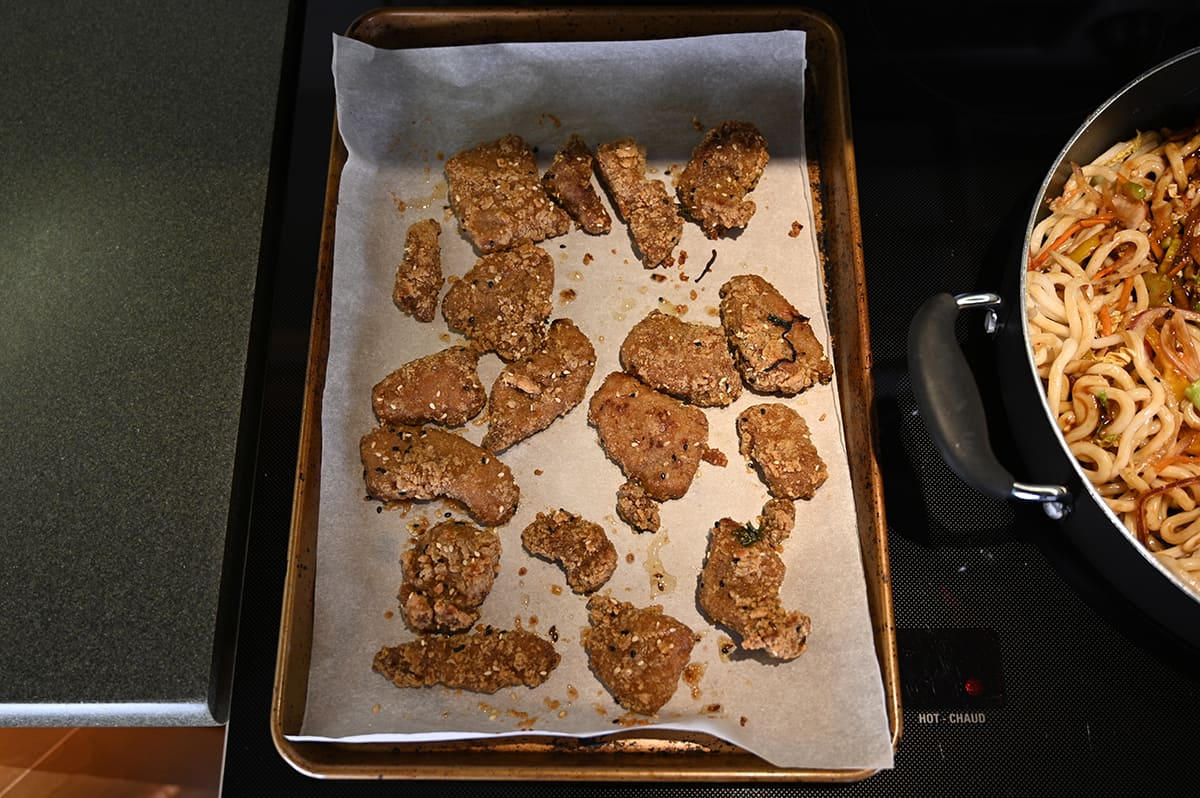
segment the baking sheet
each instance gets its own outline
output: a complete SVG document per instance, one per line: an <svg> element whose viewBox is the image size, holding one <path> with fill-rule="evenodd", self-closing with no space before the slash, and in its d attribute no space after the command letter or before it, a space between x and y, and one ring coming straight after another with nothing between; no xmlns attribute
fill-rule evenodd
<svg viewBox="0 0 1200 798"><path fill-rule="evenodd" d="M545 685L486 696L442 690L398 690L369 669L377 648L411 638L396 609L399 561L412 524L439 517L448 508L435 504L381 513L363 498L357 439L372 426L369 387L401 363L459 341L440 321L422 326L391 306L390 287L408 223L431 216L443 222L443 267L460 276L476 259L446 210L443 160L464 147L514 131L538 147L543 168L557 146L575 131L591 143L631 134L648 146L653 170L669 182L705 129L726 118L750 118L767 136L773 158L754 195L760 211L739 239L710 242L689 224L679 251L688 255L683 265L667 271L641 269L621 225L600 239L577 232L542 244L557 262L556 316L570 316L591 337L599 355L592 390L617 363L616 350L629 327L655 306L692 320L716 322L717 289L731 274L754 270L774 282L813 322L819 338L829 342L803 159L803 32L780 32L633 43L478 46L389 52L336 36L334 65L340 130L349 152L339 195L330 343L322 421L323 447L312 658L304 724L293 740L423 740L541 732L586 736L607 733L634 723L590 674L578 637L586 624L583 599L570 593L557 567L527 556L520 548L519 533L538 511L562 506L604 524L618 548L621 566L606 589L624 601L659 603L702 635L692 658L706 666L696 685L683 684L654 725L708 731L782 766L847 769L890 767L892 751L882 683L873 643L835 385L818 387L788 402L807 418L832 475L813 501L798 503L798 528L784 546L789 570L783 601L814 616L809 650L797 661L778 665L720 655L727 633L706 623L695 607L695 582L710 526L723 515L750 521L768 494L738 454L732 420L743 407L763 398L747 395L730 409L708 410L712 444L730 456L726 469L703 465L687 498L663 505L663 532L637 536L614 515L614 493L623 478L597 445L584 406L502 457L516 475L523 494L517 517L499 531L506 550L496 586L484 607L483 622L557 632L563 662ZM501 368L489 355L480 364L486 385ZM463 434L477 442L486 428L469 424ZM710 273L696 279L716 250ZM789 235L799 220L804 234Z"/></svg>

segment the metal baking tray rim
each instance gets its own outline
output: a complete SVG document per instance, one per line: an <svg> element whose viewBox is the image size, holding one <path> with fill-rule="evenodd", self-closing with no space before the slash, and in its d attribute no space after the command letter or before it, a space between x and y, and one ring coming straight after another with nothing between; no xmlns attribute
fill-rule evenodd
<svg viewBox="0 0 1200 798"><path fill-rule="evenodd" d="M351 24L345 35L382 47L444 46L495 41L652 38L785 29L804 30L808 36L806 110L810 178L835 356L860 522L859 535L893 751L902 735L898 663L881 474L878 464L865 281L843 38L835 23L820 12L797 8L678 9L641 7L565 8L385 8L366 13ZM334 119L306 377L271 718L272 739L279 754L297 771L316 778L502 780L853 782L871 777L876 771L776 767L738 747L704 734L631 730L591 739L533 736L445 743L387 744L297 742L288 739L303 717L311 638L321 444L320 417L328 343L334 233L340 175L347 155Z"/></svg>

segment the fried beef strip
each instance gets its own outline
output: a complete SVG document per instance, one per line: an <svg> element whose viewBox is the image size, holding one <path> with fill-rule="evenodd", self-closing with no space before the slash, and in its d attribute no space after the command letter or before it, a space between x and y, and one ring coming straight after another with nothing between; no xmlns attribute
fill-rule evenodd
<svg viewBox="0 0 1200 798"><path fill-rule="evenodd" d="M386 502L419 501L447 498L461 503L475 520L486 526L498 526L509 520L515 512L519 501L519 489L510 470L491 452L454 433L434 428L397 427L377 427L362 437L359 445L367 492L370 497Z"/></svg>
<svg viewBox="0 0 1200 798"><path fill-rule="evenodd" d="M593 596L587 603L590 627L583 642L592 670L621 706L638 713L652 715L668 702L677 689L681 674L688 663L695 640L694 632L678 619L664 613L658 604L642 608L604 596Z"/></svg>
<svg viewBox="0 0 1200 798"><path fill-rule="evenodd" d="M740 396L742 389L741 377L734 364L723 329L718 326L686 321L654 309L630 330L620 347L619 356L623 369L653 388L700 407L721 407L729 405Z"/></svg>
<svg viewBox="0 0 1200 798"><path fill-rule="evenodd" d="M707 554L699 579L698 601L701 609L713 622L726 626L740 637L740 647L745 650L762 650L771 657L783 660L795 659L805 650L811 629L811 618L798 611L784 609L778 594L787 570L779 553L781 543L791 532L795 519L795 506L789 499L771 499L766 504L756 526L724 518L712 529Z"/></svg>
<svg viewBox="0 0 1200 798"><path fill-rule="evenodd" d="M549 641L523 629L501 630L488 626L468 634L449 637L427 636L393 647L384 647L374 656L373 669L399 687L425 687L439 684L451 688L492 694L503 688L519 686L536 687L545 681L560 661L560 656Z"/></svg>
<svg viewBox="0 0 1200 798"><path fill-rule="evenodd" d="M794 409L780 403L767 403L748 407L738 416L736 427L739 440L739 450L758 471L772 496L784 499L810 499L829 476L828 470L811 439L811 434L806 422Z"/></svg>
<svg viewBox="0 0 1200 798"><path fill-rule="evenodd" d="M580 136L572 134L566 143L557 151L549 169L542 177L542 185L548 194L559 203L585 232L594 235L607 234L611 229L611 218L592 184L594 159L591 150Z"/></svg>
<svg viewBox="0 0 1200 798"><path fill-rule="evenodd" d="M608 375L589 403L588 422L596 428L602 446L610 458L621 468L627 479L636 482L650 498L659 501L679 498L685 494L692 482L700 460L707 452L708 422L703 411L653 389L624 372L613 372Z"/></svg>
<svg viewBox="0 0 1200 798"><path fill-rule="evenodd" d="M721 287L719 309L721 321L734 356L736 366L749 387L757 392L793 396L818 383L829 383L833 375L833 367L812 330L807 317L802 314L771 284L759 275L745 274L732 277Z"/></svg>
<svg viewBox="0 0 1200 798"><path fill-rule="evenodd" d="M445 166L449 199L463 231L481 254L509 248L521 242L536 242L567 233L571 222L569 215L551 200L542 186L534 152L520 136L510 134L493 141L484 142L450 157Z"/></svg>
<svg viewBox="0 0 1200 798"><path fill-rule="evenodd" d="M687 216L698 224L709 239L715 239L746 226L756 210L756 204L746 197L755 187L769 159L766 140L751 122L732 120L723 122L708 132L694 149L690 160L676 182L676 193Z"/></svg>
<svg viewBox="0 0 1200 798"><path fill-rule="evenodd" d="M460 346L454 346L409 362L392 372L372 388L372 403L376 418L384 425L417 425L433 423L448 427L460 426L476 416L486 404L488 397L477 371L479 354L474 350Z"/></svg>
<svg viewBox="0 0 1200 798"><path fill-rule="evenodd" d="M554 285L554 262L543 249L533 244L523 243L512 249L485 255L459 280L453 284L443 300L442 312L450 328L467 336L479 351L493 351L504 360L510 362L539 349L544 343L547 323L553 307L551 299Z"/></svg>
<svg viewBox="0 0 1200 798"><path fill-rule="evenodd" d="M494 382L488 404L489 428L481 443L496 453L546 428L558 418L567 414L582 401L595 367L596 353L588 338L570 319L560 318L551 322L544 346L538 351L507 365Z"/></svg>
<svg viewBox="0 0 1200 798"><path fill-rule="evenodd" d="M409 626L420 632L459 632L470 628L479 619L479 608L491 590L500 564L501 544L496 534L461 521L443 521L419 534L402 556L404 578L398 596L402 613Z"/></svg>
<svg viewBox="0 0 1200 798"><path fill-rule="evenodd" d="M560 508L550 513L538 513L535 519L522 532L522 544L532 554L559 563L566 575L567 581L573 592L580 594L591 593L608 581L617 567L617 552L602 526L564 509Z"/></svg>
<svg viewBox="0 0 1200 798"><path fill-rule="evenodd" d="M651 180L646 177L646 151L635 139L625 137L599 145L596 152L596 164L601 183L628 229L643 266L648 269L674 264L673 253L682 236L683 220L677 206L661 180Z"/></svg>
<svg viewBox="0 0 1200 798"><path fill-rule="evenodd" d="M393 303L401 310L421 322L431 322L435 315L440 291L443 284L440 248L441 225L434 219L426 219L413 223L407 230L403 257L396 270L393 291Z"/></svg>

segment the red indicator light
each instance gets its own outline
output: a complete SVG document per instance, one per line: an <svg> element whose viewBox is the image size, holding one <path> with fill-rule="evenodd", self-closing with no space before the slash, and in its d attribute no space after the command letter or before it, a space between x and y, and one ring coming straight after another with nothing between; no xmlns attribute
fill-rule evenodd
<svg viewBox="0 0 1200 798"><path fill-rule="evenodd" d="M966 679L964 686L965 692L970 696L977 697L983 694L985 690L984 682L977 677L972 676Z"/></svg>

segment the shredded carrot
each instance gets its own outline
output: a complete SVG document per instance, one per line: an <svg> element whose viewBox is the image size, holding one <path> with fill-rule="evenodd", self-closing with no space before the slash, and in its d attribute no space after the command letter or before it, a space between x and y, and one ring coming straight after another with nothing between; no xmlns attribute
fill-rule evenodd
<svg viewBox="0 0 1200 798"><path fill-rule="evenodd" d="M1186 464L1195 463L1197 458L1193 455L1185 454L1177 454L1164 457L1156 461L1152 464L1151 469L1156 473L1161 472L1161 470L1170 465L1177 464Z"/></svg>
<svg viewBox="0 0 1200 798"><path fill-rule="evenodd" d="M1099 215L1077 221L1037 256L1029 265L1030 270L1037 268L1048 258L1051 251L1056 250L1082 229L1093 226L1107 224L1115 218L1111 215Z"/></svg>
<svg viewBox="0 0 1200 798"><path fill-rule="evenodd" d="M1181 434L1175 446L1162 453L1155 459L1147 464L1148 470L1156 474L1166 467L1175 463L1192 464L1197 463L1197 454L1191 448L1200 438L1190 427Z"/></svg>
<svg viewBox="0 0 1200 798"><path fill-rule="evenodd" d="M1101 329L1104 336L1110 336L1113 331L1113 320L1108 305L1106 304L1100 306L1099 317L1101 324Z"/></svg>
<svg viewBox="0 0 1200 798"><path fill-rule="evenodd" d="M1166 276L1173 277L1183 270L1189 261L1187 258L1182 258L1176 263L1179 248L1179 244L1172 242L1167 251L1160 269L1167 267Z"/></svg>
<svg viewBox="0 0 1200 798"><path fill-rule="evenodd" d="M1161 262L1164 252L1161 246L1155 238L1151 237L1149 240L1149 245L1153 256L1156 261Z"/></svg>
<svg viewBox="0 0 1200 798"><path fill-rule="evenodd" d="M1120 296L1116 304L1117 311L1124 311L1131 301L1134 284L1134 276L1129 276L1124 279Z"/></svg>
<svg viewBox="0 0 1200 798"><path fill-rule="evenodd" d="M1108 276L1115 273L1120 268L1128 263L1122 259L1117 259L1107 266L1098 270L1092 277L1093 280L1097 280Z"/></svg>

